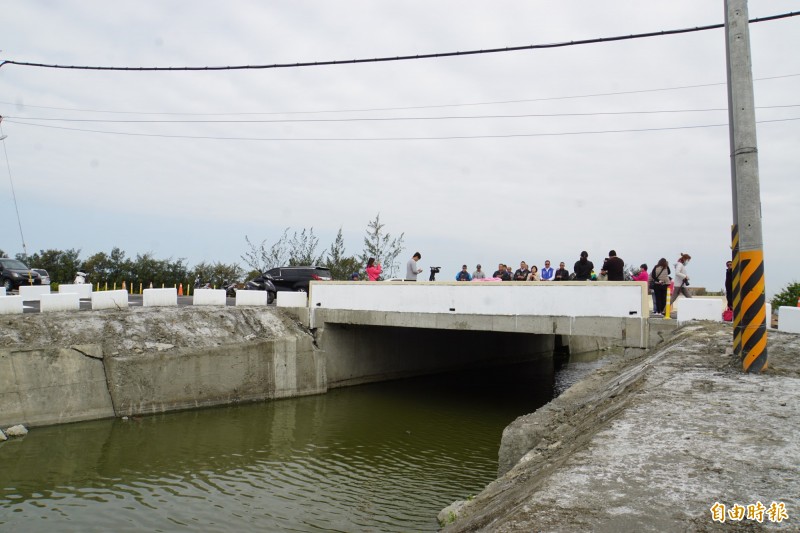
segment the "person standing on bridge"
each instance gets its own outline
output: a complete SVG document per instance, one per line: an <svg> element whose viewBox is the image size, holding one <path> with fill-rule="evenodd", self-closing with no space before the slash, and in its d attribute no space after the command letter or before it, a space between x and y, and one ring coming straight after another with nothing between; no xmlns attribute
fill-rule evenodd
<svg viewBox="0 0 800 533"><path fill-rule="evenodd" d="M592 262L588 260L588 252L582 251L580 255L580 259L575 263L573 268L575 276L574 281L585 281L590 280L594 269L594 266Z"/></svg>
<svg viewBox="0 0 800 533"><path fill-rule="evenodd" d="M536 265L532 265L529 273L527 278L525 279L528 281L541 281L538 268Z"/></svg>
<svg viewBox="0 0 800 533"><path fill-rule="evenodd" d="M607 257L601 269L601 274L605 275L608 281L624 281L624 261L618 257L615 250L610 250L608 259Z"/></svg>
<svg viewBox="0 0 800 533"><path fill-rule="evenodd" d="M475 273L474 271L471 278L476 279L485 279L486 277L485 273L482 269L481 265L477 264Z"/></svg>
<svg viewBox="0 0 800 533"><path fill-rule="evenodd" d="M570 275L569 271L565 267L565 263L562 261L559 266L559 269L555 271L554 277L554 281L569 281Z"/></svg>
<svg viewBox="0 0 800 533"><path fill-rule="evenodd" d="M411 259L407 262L407 270L405 278L406 281L417 281L417 275L422 272L422 268L418 268L417 262L421 259L421 255L419 252L415 252Z"/></svg>
<svg viewBox="0 0 800 533"><path fill-rule="evenodd" d="M667 296L667 292L670 282L670 276L671 272L666 259L662 257L653 269L650 275L653 281L654 310L656 314L663 315L665 311Z"/></svg>
<svg viewBox="0 0 800 533"><path fill-rule="evenodd" d="M461 271L456 275L455 280L458 281L471 281L472 277L468 271L468 269L467 265L463 265Z"/></svg>
<svg viewBox="0 0 800 533"><path fill-rule="evenodd" d="M541 281L554 281L554 270L551 266L550 260L546 260L545 265L542 269L540 275L541 273Z"/></svg>
<svg viewBox="0 0 800 533"><path fill-rule="evenodd" d="M375 258L370 257L367 264L366 269L367 276L369 281L377 281L382 273L382 266L378 263L376 263Z"/></svg>
<svg viewBox="0 0 800 533"><path fill-rule="evenodd" d="M689 284L689 277L686 271L686 267L691 259L690 254L682 253L675 265L675 281L671 297L671 304L675 302L675 301L681 294L687 298L691 298L688 288Z"/></svg>
<svg viewBox="0 0 800 533"><path fill-rule="evenodd" d="M521 261L520 268L516 270L513 276L513 281L526 281L530 272L527 264L525 261Z"/></svg>

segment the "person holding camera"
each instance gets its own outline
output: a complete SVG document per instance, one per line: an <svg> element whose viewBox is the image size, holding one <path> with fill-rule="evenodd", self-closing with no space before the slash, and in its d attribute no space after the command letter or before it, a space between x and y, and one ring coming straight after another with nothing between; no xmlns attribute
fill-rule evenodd
<svg viewBox="0 0 800 533"><path fill-rule="evenodd" d="M686 267L691 259L691 255L682 252L680 257L675 264L675 282L671 296L670 304L673 304L678 297L681 294L687 298L691 298L688 288L689 284L689 277L686 271Z"/></svg>

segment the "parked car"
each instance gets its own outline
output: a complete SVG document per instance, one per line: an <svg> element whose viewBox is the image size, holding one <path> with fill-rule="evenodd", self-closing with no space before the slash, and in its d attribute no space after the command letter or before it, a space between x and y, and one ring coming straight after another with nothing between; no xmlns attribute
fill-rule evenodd
<svg viewBox="0 0 800 533"><path fill-rule="evenodd" d="M36 268L32 269L32 270L40 274L41 280L41 284L44 285L48 285L52 282L51 281L49 274L45 269L41 269Z"/></svg>
<svg viewBox="0 0 800 533"><path fill-rule="evenodd" d="M15 259L7 258L0 258L0 285L5 287L7 293L14 289L18 289L22 285L42 285L41 277L39 273L30 269L27 265Z"/></svg>
<svg viewBox="0 0 800 533"><path fill-rule="evenodd" d="M309 281L329 281L333 278L330 271L327 267L311 266L289 266L285 267L279 267L268 270L265 274L269 274L272 278L273 283L278 291L288 291L309 292Z"/></svg>

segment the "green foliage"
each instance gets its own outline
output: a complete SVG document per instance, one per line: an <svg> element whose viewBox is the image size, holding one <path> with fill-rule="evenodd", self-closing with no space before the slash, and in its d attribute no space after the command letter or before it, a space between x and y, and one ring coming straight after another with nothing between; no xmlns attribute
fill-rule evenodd
<svg viewBox="0 0 800 533"><path fill-rule="evenodd" d="M1 249L0 250L0 258L3 258L8 257L6 253L6 252Z"/></svg>
<svg viewBox="0 0 800 533"><path fill-rule="evenodd" d="M368 223L366 235L364 239L364 248L360 258L362 264L365 265L370 257L374 257L376 261L382 265L384 272L383 277L393 277L398 269L397 258L403 250L403 245L404 233L401 233L399 237L393 239L390 233L384 231L385 225L380 222L380 213L378 213L375 219Z"/></svg>
<svg viewBox="0 0 800 533"><path fill-rule="evenodd" d="M797 306L798 300L800 297L800 282L791 282L783 290L775 295L771 301L773 308L776 312L779 306L788 306L793 307Z"/></svg>
<svg viewBox="0 0 800 533"><path fill-rule="evenodd" d="M221 287L225 284L233 282L240 283L243 279L244 270L237 264L226 264L218 262L211 264L202 262L195 266L191 273L194 278L199 278L202 284L209 283L215 287Z"/></svg>
<svg viewBox="0 0 800 533"><path fill-rule="evenodd" d="M69 283L73 281L76 273L80 268L80 250L71 249L62 251L50 249L29 255L27 259L18 257L19 260L25 261L28 267L33 268L39 268L47 270L52 282L65 283Z"/></svg>
<svg viewBox="0 0 800 533"><path fill-rule="evenodd" d="M287 227L280 238L268 249L266 247L266 238L257 246L252 243L247 236L244 237L250 249L242 256L244 263L254 271L264 272L272 268L286 265L289 259L288 244L289 240L288 235L289 228Z"/></svg>
<svg viewBox="0 0 800 533"><path fill-rule="evenodd" d="M341 226L335 239L327 253L324 265L330 269L333 280L347 280L352 273L360 271L361 267L360 261L355 256L348 256L346 255Z"/></svg>
<svg viewBox="0 0 800 533"><path fill-rule="evenodd" d="M317 255L316 252L319 240L314 234L313 226L307 231L304 227L300 234L295 231L289 243L289 257L288 262L289 266L312 266L322 264L322 255Z"/></svg>

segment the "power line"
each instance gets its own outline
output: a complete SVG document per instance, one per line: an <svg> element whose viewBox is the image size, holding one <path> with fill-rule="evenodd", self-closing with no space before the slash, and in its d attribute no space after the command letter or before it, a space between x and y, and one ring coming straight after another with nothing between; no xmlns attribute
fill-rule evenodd
<svg viewBox="0 0 800 533"><path fill-rule="evenodd" d="M368 63L387 62L489 54L529 50L556 48L663 36L697 32L724 28L724 22L705 26L619 36L597 38L573 41L476 50L397 56L343 60L327 60L321 61L251 65L189 67L130 67L66 65L6 60L0 62L0 68L7 64L12 65L56 69L111 71L213 71L236 70L260 70L267 69L346 65ZM777 15L752 19L750 23L764 22L797 16L800 12L790 12Z"/></svg>
<svg viewBox="0 0 800 533"><path fill-rule="evenodd" d="M388 141L451 140L488 139L565 136L618 133L652 132L723 127L728 127L727 123L651 128L563 132L553 132L521 134L443 136L409 137L384 137L362 138L349 137L329 138L289 138L267 137L236 137L173 135L107 131L37 124L5 119L10 123L35 127L72 131L139 137L168 138L181 139L206 140L264 141L297 142L363 142ZM757 123L774 123L800 120L800 116L782 119L776 119L757 121Z"/></svg>
<svg viewBox="0 0 800 533"><path fill-rule="evenodd" d="M174 112L155 112L104 110L42 106L23 104L23 107L75 112L136 115L196 116L231 116L252 115L256 116L269 115L320 114L347 113L385 111L396 111L492 105L499 105L551 101L635 94L701 88L726 85L727 82L715 82L713 83L688 85L634 90L548 97L510 100L427 105L394 107L346 109L334 110L299 111L255 112L231 112L209 113ZM800 76L800 73L754 78L754 81L766 81ZM0 104L15 106L18 104L13 102L0 101Z"/></svg>
<svg viewBox="0 0 800 533"><path fill-rule="evenodd" d="M5 119L33 120L51 122L110 123L179 124L260 124L283 123L322 123L429 121L464 120L530 118L577 117L667 114L711 112L727 112L728 108L705 108L701 109L656 110L601 112L569 113L539 113L495 115L459 115L437 116L389 117L324 118L304 119L229 119L225 120L217 119L190 120L158 119L92 119L49 117L18 117L7 115ZM788 105L759 106L755 109L780 109L800 107L800 104L786 104Z"/></svg>

